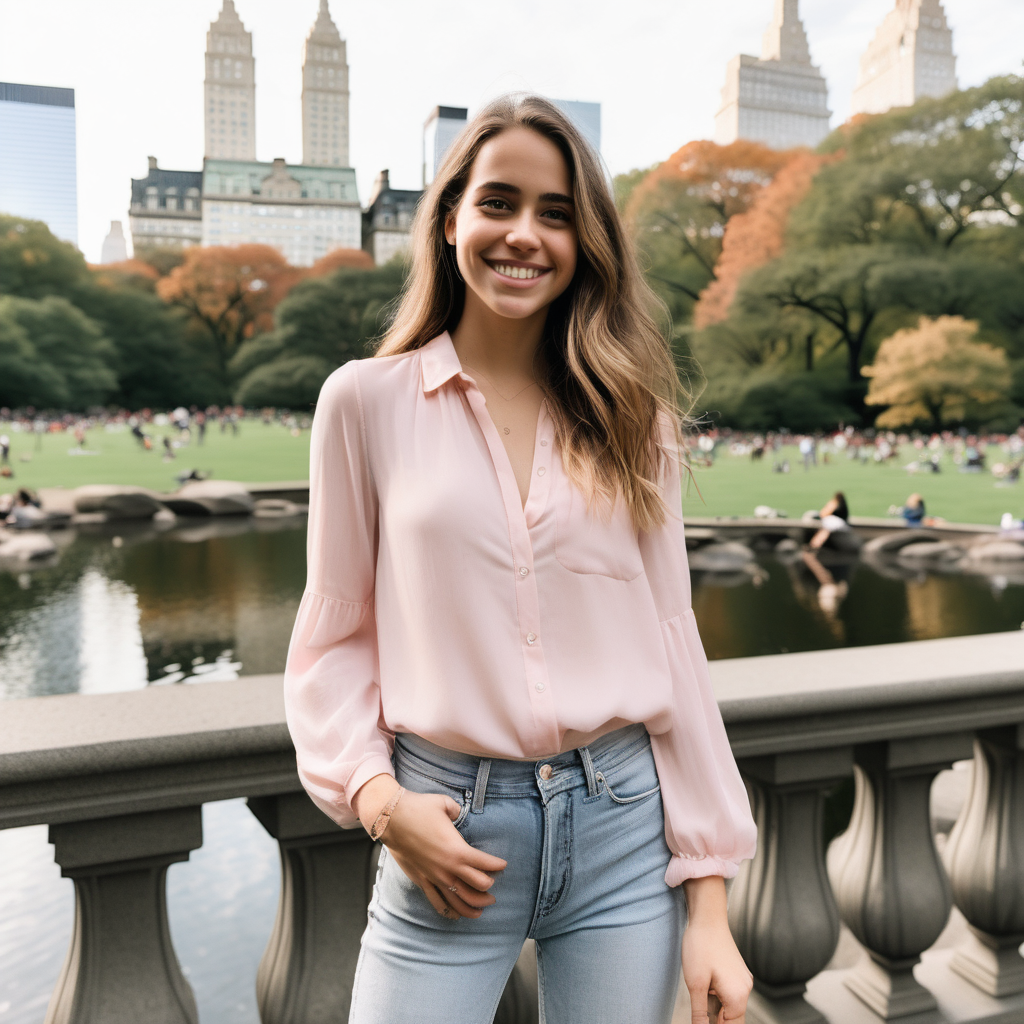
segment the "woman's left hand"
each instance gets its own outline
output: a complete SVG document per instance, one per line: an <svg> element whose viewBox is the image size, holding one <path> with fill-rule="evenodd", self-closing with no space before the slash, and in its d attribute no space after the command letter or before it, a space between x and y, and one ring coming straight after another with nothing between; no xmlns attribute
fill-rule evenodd
<svg viewBox="0 0 1024 1024"><path fill-rule="evenodd" d="M692 1024L745 1024L746 1005L752 986L753 978L737 948L728 925L724 879L716 877L689 880L684 883L689 908L688 923L683 937L682 958L683 977L690 996ZM709 997L716 997L722 1006L717 1018L709 1015Z"/></svg>

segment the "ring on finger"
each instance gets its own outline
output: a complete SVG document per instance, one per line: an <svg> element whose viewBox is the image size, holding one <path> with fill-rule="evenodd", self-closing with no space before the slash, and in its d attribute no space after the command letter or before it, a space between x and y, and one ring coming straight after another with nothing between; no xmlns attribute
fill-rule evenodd
<svg viewBox="0 0 1024 1024"><path fill-rule="evenodd" d="M457 895L458 895L458 891L456 886L452 885L447 887L449 891Z"/></svg>

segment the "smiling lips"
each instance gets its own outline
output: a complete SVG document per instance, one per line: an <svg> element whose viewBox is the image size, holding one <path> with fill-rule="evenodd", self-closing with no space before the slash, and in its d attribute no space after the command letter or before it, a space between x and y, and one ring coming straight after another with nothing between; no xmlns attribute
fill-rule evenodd
<svg viewBox="0 0 1024 1024"><path fill-rule="evenodd" d="M531 280L539 277L549 272L551 268L542 268L519 266L506 263L493 262L489 264L499 275L516 280Z"/></svg>

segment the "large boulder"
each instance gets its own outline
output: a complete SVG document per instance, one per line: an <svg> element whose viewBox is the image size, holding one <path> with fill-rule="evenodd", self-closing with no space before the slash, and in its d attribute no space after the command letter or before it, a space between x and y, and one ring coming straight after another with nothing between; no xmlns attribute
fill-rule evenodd
<svg viewBox="0 0 1024 1024"><path fill-rule="evenodd" d="M893 555L901 549L909 545L932 543L937 543L939 539L921 529L913 528L906 528L885 533L871 539L863 545L862 554L869 556L876 555Z"/></svg>
<svg viewBox="0 0 1024 1024"><path fill-rule="evenodd" d="M1006 563L1024 565L1024 543L1006 540L998 540L974 545L967 551L967 559L973 564L983 564Z"/></svg>
<svg viewBox="0 0 1024 1024"><path fill-rule="evenodd" d="M932 542L924 541L903 546L896 554L899 561L906 563L935 565L952 563L958 561L963 555L963 549L951 543L942 541Z"/></svg>
<svg viewBox="0 0 1024 1024"><path fill-rule="evenodd" d="M688 554L690 568L698 571L721 572L734 572L744 568L755 560L755 555L751 548L738 542L710 543Z"/></svg>
<svg viewBox="0 0 1024 1024"><path fill-rule="evenodd" d="M176 514L192 516L249 515L253 513L255 504L252 496L243 484L232 481L208 480L188 482L175 493L162 496L162 502Z"/></svg>
<svg viewBox="0 0 1024 1024"><path fill-rule="evenodd" d="M109 519L150 519L164 507L160 499L150 490L138 486L92 484L76 488L74 494L74 508L77 513L89 514L102 513Z"/></svg>

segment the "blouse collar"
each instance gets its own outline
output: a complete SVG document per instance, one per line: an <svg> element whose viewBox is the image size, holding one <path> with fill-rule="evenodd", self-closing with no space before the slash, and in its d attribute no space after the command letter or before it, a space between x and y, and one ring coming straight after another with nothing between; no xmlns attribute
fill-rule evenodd
<svg viewBox="0 0 1024 1024"><path fill-rule="evenodd" d="M463 371L449 333L445 332L424 345L420 349L421 378L423 391L428 392L438 389L449 380Z"/></svg>

